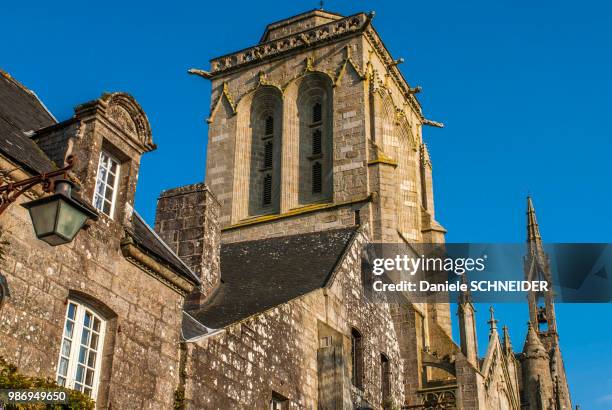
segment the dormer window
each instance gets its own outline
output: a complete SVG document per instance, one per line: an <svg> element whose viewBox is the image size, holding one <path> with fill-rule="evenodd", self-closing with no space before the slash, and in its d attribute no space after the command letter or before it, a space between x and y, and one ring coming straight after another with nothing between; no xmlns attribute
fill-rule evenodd
<svg viewBox="0 0 612 410"><path fill-rule="evenodd" d="M100 156L96 181L96 185L94 193L93 204L96 209L110 217L113 218L116 199L120 168L119 161L103 150L100 155Z"/></svg>

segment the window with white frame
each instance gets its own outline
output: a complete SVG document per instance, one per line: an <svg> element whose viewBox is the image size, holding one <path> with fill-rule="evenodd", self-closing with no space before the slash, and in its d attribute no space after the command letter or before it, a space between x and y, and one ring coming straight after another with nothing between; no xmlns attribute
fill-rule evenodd
<svg viewBox="0 0 612 410"><path fill-rule="evenodd" d="M279 394L275 392L272 392L272 397L270 401L270 410L287 410L289 402L288 402L287 398L286 398Z"/></svg>
<svg viewBox="0 0 612 410"><path fill-rule="evenodd" d="M57 384L85 393L95 399L97 395L101 364L104 337L106 322L90 308L80 303L70 300L68 304L57 370Z"/></svg>
<svg viewBox="0 0 612 410"><path fill-rule="evenodd" d="M100 156L96 181L96 185L94 193L93 204L97 209L110 217L113 217L116 198L120 167L118 161L106 152L102 151Z"/></svg>

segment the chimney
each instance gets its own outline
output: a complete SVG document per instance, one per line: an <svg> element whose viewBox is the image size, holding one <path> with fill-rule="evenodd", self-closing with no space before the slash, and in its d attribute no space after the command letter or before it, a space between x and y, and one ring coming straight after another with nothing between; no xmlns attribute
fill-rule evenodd
<svg viewBox="0 0 612 410"><path fill-rule="evenodd" d="M191 269L201 280L201 286L186 297L185 307L192 307L200 305L212 292L218 285L220 281L220 229L218 221L220 204L204 183L198 183L163 191L158 199L155 224L155 229L158 234L167 244Z"/></svg>

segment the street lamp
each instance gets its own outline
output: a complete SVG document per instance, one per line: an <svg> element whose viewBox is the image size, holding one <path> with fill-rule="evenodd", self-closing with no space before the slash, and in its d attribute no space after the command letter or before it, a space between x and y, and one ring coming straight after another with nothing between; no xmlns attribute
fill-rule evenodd
<svg viewBox="0 0 612 410"><path fill-rule="evenodd" d="M0 186L0 215L19 196L32 187L42 183L44 192L53 194L22 204L24 208L28 209L37 238L46 242L52 246L64 244L72 241L75 236L85 223L87 219L97 219L97 214L72 198L72 189L74 184L66 178L67 173L74 165L74 159L71 155L67 160L67 166L59 170L35 176L26 180ZM52 178L61 177L61 179L52 180Z"/></svg>

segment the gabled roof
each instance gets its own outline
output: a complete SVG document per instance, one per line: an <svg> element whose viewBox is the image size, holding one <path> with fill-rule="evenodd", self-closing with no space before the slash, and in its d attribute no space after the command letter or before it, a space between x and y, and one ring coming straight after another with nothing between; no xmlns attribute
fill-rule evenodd
<svg viewBox="0 0 612 410"><path fill-rule="evenodd" d="M287 302L298 297L325 286L357 231L358 227L351 227L326 231L226 244L221 246L221 283L218 289L202 307L187 312L207 328L218 329Z"/></svg>
<svg viewBox="0 0 612 410"><path fill-rule="evenodd" d="M147 254L174 271L184 278L193 283L199 284L200 280L197 276L176 254L147 224L138 213L134 212L132 219L132 230L128 233L133 239L136 245L147 253Z"/></svg>
<svg viewBox="0 0 612 410"><path fill-rule="evenodd" d="M40 173L49 171L57 167L55 165L34 142L29 137L28 133L58 123L34 93L15 80L7 73L0 69L0 152L31 171Z"/></svg>

